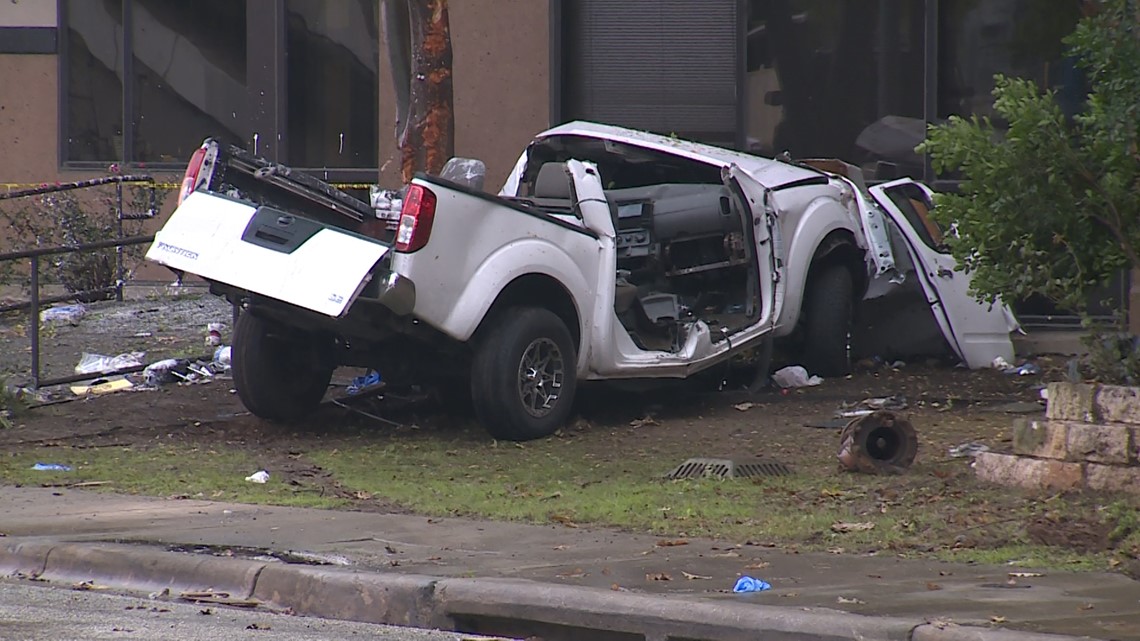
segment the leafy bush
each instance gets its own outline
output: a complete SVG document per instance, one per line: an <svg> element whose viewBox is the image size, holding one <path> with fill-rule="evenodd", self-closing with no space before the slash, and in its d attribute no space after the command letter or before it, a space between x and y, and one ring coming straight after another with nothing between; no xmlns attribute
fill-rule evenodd
<svg viewBox="0 0 1140 641"><path fill-rule="evenodd" d="M0 221L8 227L11 248L15 250L61 246L71 246L111 239L119 237L118 202L114 187L93 188L49 193L8 202L0 210ZM41 259L41 283L62 285L70 294L115 286L117 279L116 248L52 255ZM124 185L124 210L128 213L145 213L151 206L149 189L135 185ZM29 283L25 263L4 265L0 275L4 284L20 283L26 288ZM144 246L123 247L125 272L124 279L129 277L129 270L141 260ZM138 221L124 221L124 236L140 233ZM84 301L101 296L80 296Z"/></svg>
<svg viewBox="0 0 1140 641"><path fill-rule="evenodd" d="M947 241L963 270L972 274L973 293L984 301L1023 299L1040 293L1070 309L1084 310L1087 293L1125 267L1140 268L1140 31L1137 0L1105 0L1096 15L1083 19L1066 41L1070 54L1087 75L1091 89L1084 112L1068 120L1051 92L1041 92L1032 81L996 76L994 110L1009 126L1002 131L987 118L953 116L944 124L930 126L927 141L918 149L929 152L936 172L961 171L964 178L958 194L939 194L936 215L945 223L954 223L958 233Z"/></svg>

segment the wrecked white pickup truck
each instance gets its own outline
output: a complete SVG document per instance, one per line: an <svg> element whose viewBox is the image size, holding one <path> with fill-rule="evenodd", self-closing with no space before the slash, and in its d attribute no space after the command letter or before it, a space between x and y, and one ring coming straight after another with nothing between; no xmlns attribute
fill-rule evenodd
<svg viewBox="0 0 1140 641"><path fill-rule="evenodd" d="M968 280L938 248L937 229L925 215L932 205L930 190L908 179L867 188L857 169L836 161L785 162L600 124L575 122L543 132L526 148L499 194L483 192L479 164L456 159L450 167L477 168L451 179L420 174L405 190L399 215L392 219L321 181L208 139L188 166L177 210L158 234L146 258L200 277L242 310L234 331L232 359L236 390L250 412L269 419L294 419L320 404L337 365L377 368L388 380L446 381L470 395L480 422L497 438L523 440L550 435L570 417L578 380L685 379L776 339L791 345L811 373L830 377L848 372L858 312L910 285L943 345L973 368L1013 357L1009 334L1016 326L1008 309L981 306L966 294ZM920 352L930 341L911 328L901 334L891 326L892 314L882 314L886 352L907 332Z"/></svg>

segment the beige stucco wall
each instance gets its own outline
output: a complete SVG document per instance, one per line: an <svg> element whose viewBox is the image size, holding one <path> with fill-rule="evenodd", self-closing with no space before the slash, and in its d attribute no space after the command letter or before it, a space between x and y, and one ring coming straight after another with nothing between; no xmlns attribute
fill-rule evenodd
<svg viewBox="0 0 1140 641"><path fill-rule="evenodd" d="M57 13L57 0L0 0L0 27L18 26L23 27L51 27L56 25Z"/></svg>
<svg viewBox="0 0 1140 641"><path fill-rule="evenodd" d="M526 143L538 132L548 128L550 99L549 0L449 0L449 14L453 52L453 82L457 156L478 158L487 164L486 190L497 191ZM382 43L380 71L380 147L381 183L391 188L399 183L399 162L394 135L395 107L388 65L386 43Z"/></svg>

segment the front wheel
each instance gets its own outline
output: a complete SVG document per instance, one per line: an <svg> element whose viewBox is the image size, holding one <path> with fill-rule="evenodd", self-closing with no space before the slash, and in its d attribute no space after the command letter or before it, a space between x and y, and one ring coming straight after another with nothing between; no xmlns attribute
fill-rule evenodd
<svg viewBox="0 0 1140 641"><path fill-rule="evenodd" d="M232 372L237 393L244 406L257 417L273 420L290 420L303 417L317 407L327 390L334 367L330 356L331 340L325 341L320 336L280 326L246 311L240 315L235 325L232 352Z"/></svg>
<svg viewBox="0 0 1140 641"><path fill-rule="evenodd" d="M514 308L489 320L493 325L477 339L472 367L472 398L479 421L497 439L519 441L541 438L550 435L565 423L570 416L576 390L576 351L572 337L564 322L549 310L538 308Z"/></svg>
<svg viewBox="0 0 1140 641"><path fill-rule="evenodd" d="M803 363L810 373L826 377L844 376L850 372L850 351L849 344L853 315L854 282L850 271L842 265L823 266L820 272L813 275L804 294L805 336Z"/></svg>

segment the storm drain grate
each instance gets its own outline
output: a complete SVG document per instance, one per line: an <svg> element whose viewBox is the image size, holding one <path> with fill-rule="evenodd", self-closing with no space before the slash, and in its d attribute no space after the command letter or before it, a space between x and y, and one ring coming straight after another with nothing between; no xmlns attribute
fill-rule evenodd
<svg viewBox="0 0 1140 641"><path fill-rule="evenodd" d="M792 474L792 470L781 462L765 459L753 459L743 460L708 458L691 458L684 462L668 474L665 478L672 479L712 478L718 479L755 477L760 476L784 476Z"/></svg>

